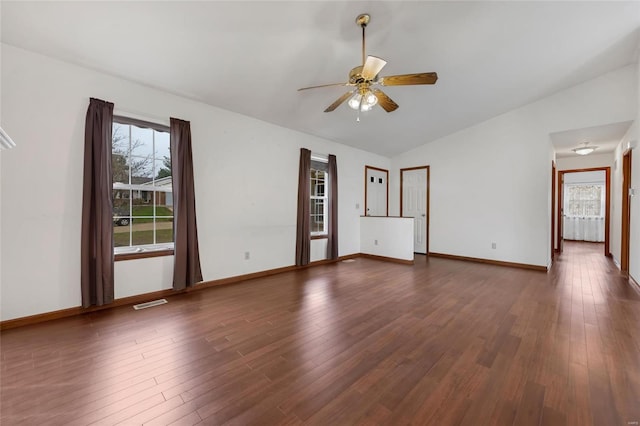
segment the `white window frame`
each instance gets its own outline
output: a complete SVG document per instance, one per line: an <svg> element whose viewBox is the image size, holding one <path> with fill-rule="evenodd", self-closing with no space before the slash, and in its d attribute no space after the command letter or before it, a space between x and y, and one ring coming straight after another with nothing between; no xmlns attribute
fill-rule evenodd
<svg viewBox="0 0 640 426"><path fill-rule="evenodd" d="M119 182L114 182L112 190L122 190L129 191L129 218L133 218L133 208L132 197L134 191L151 191L153 195L151 205L156 206L156 193L161 192L172 193L172 187L156 186L152 184L131 184L131 172L128 173L129 182L125 183ZM133 220L131 220L129 226L129 246L114 247L114 255L144 253L156 251L174 250L174 242L157 243L136 245L132 245L133 232L131 227ZM166 125L149 122L126 116L114 116L112 125L116 124L124 126L129 126L129 134L128 136L129 144L127 156L127 161L131 156L131 126L135 126L139 128L149 128L155 131L169 133L169 129ZM155 215L140 217L146 219L152 219L153 227L153 237L155 242L156 234L156 218L166 218L174 216L159 216ZM151 160L153 165L153 176L156 176L156 160L160 160L154 155ZM152 144L152 152L155 152L155 133L152 133L153 137Z"/></svg>
<svg viewBox="0 0 640 426"><path fill-rule="evenodd" d="M311 200L323 200L323 231L311 231L310 234L312 236L324 236L328 235L328 206L330 185L329 184L329 175L327 170L322 170L314 168L313 165L310 167L311 171L316 171L324 173L324 195L322 196L314 195L312 192L310 195L310 221L313 221L314 213L311 209ZM312 161L323 163L327 163L328 159L327 158L315 155L312 154Z"/></svg>

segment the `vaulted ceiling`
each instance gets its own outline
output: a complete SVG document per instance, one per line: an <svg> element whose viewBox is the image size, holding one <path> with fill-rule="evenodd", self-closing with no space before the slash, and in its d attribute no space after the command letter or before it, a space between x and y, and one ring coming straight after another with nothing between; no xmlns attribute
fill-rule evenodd
<svg viewBox="0 0 640 426"><path fill-rule="evenodd" d="M114 2L16 2L3 0L1 7L2 42L101 71L299 131L388 156L392 156L636 61L640 23L640 2L470 2L346 1L166 2L162 1ZM404 86L384 88L386 93L401 106L390 114L379 108L364 114L356 123L356 112L344 105L329 114L322 111L347 90L343 86L297 92L298 87L347 81L349 70L361 62L361 32L353 20L363 11L372 15L367 31L367 52L389 61L381 75L436 71L440 78L435 86Z"/></svg>

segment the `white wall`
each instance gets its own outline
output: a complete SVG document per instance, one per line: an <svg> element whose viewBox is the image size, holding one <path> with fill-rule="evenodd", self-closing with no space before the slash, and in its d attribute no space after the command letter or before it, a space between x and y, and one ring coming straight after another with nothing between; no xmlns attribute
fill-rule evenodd
<svg viewBox="0 0 640 426"><path fill-rule="evenodd" d="M592 154L584 156L560 157L556 158L556 167L558 171L569 170L604 167L611 167L613 171L614 159L614 152L608 152L610 153Z"/></svg>
<svg viewBox="0 0 640 426"><path fill-rule="evenodd" d="M632 155L632 174L631 185L635 192L635 196L631 197L630 215L631 219L630 236L629 272L636 282L640 284L640 150L637 143L637 134L636 137L636 145L634 145L634 151Z"/></svg>
<svg viewBox="0 0 640 426"><path fill-rule="evenodd" d="M0 225L2 222L2 179L1 181L2 174L2 170L1 166L2 164L2 149L0 149ZM0 226L0 283L1 285L2 269L2 243L1 245L2 237L2 226ZM0 71L2 66L2 45L0 42ZM2 127L2 104L0 101L0 127ZM2 301L2 292L0 287L0 319L2 315L1 313ZM0 78L0 95L2 92L2 82ZM0 17L1 13L2 6L0 1Z"/></svg>
<svg viewBox="0 0 640 426"><path fill-rule="evenodd" d="M339 255L359 253L360 223L364 202L364 164L389 169L389 159L247 117L2 44L2 126L20 144L1 158L1 197L2 267L0 289L2 296L2 320L48 312L80 305L80 228L84 124L89 98L95 97L114 102L117 110L163 121L172 116L191 121L198 229L202 267L205 281L292 265L295 255L297 180L300 146L318 153L337 155L339 181ZM122 297L171 287L172 257L119 262L115 265L116 297ZM250 260L244 260L244 251L250 251Z"/></svg>
<svg viewBox="0 0 640 426"><path fill-rule="evenodd" d="M2 186L1 182L2 172L2 150L0 150L0 225L2 222ZM0 226L0 283L1 285L2 269L2 243L1 245L2 239L2 226ZM0 287L0 316L1 318L2 296L2 292ZM0 126L1 124L1 114L0 116Z"/></svg>
<svg viewBox="0 0 640 426"><path fill-rule="evenodd" d="M116 299L172 288L173 260L173 256L157 257L115 262L114 277L115 286L114 291Z"/></svg>
<svg viewBox="0 0 640 426"><path fill-rule="evenodd" d="M551 176L551 165L549 158L548 137L537 129L531 119L518 111L514 111L432 142L393 159L394 181L392 196L393 215L397 215L399 208L399 189L396 169L430 164L430 203L429 246L430 252L547 266L545 252L550 206L548 210L546 175ZM490 249L494 241L497 249Z"/></svg>
<svg viewBox="0 0 640 426"><path fill-rule="evenodd" d="M361 222L360 228L361 230L360 241L361 253L403 260L414 260L414 218L386 217L364 216L360 218Z"/></svg>
<svg viewBox="0 0 640 426"><path fill-rule="evenodd" d="M328 240L326 239L315 239L311 240L310 253L310 261L312 262L326 259Z"/></svg>
<svg viewBox="0 0 640 426"><path fill-rule="evenodd" d="M620 261L621 247L622 191L622 155L629 147L631 141L637 133L637 121L632 124L627 132L618 145L613 155L613 163L611 175L611 220L610 243L610 252L619 266Z"/></svg>
<svg viewBox="0 0 640 426"><path fill-rule="evenodd" d="M399 168L426 165L431 165L430 200L430 251L434 252L544 266L550 263L551 185L551 159L553 155L549 135L556 132L635 119L636 110L636 91L637 66L631 65L602 76L422 146L392 159L391 214L399 212ZM492 241L498 245L495 250L491 248Z"/></svg>
<svg viewBox="0 0 640 426"><path fill-rule="evenodd" d="M567 184L585 183L592 184L605 184L606 180L606 174L604 170L597 171L581 172L566 173L564 179L564 183Z"/></svg>
<svg viewBox="0 0 640 426"><path fill-rule="evenodd" d="M614 167L612 171L612 216L613 220L611 234L612 254L619 266L621 250L621 236L622 174L622 155L627 149L632 149L632 167L631 186L636 190L636 195L631 198L631 212L629 272L636 282L640 282L640 149L640 103L640 62L636 74L637 85L635 95L637 100L635 121L616 148L614 155Z"/></svg>
<svg viewBox="0 0 640 426"><path fill-rule="evenodd" d="M636 282L640 283L640 141L640 46L637 52L638 56L638 65L636 74L637 92L636 119L634 131L629 138L629 147L633 149L632 160L632 174L631 185L635 190L636 195L631 200L631 215L632 220L630 232L630 268L629 272Z"/></svg>

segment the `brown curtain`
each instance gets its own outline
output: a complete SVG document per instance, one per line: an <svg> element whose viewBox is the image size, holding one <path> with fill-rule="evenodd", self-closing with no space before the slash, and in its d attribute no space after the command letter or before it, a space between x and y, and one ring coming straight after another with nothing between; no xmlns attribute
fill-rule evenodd
<svg viewBox="0 0 640 426"><path fill-rule="evenodd" d="M112 212L112 171L111 166L113 103L91 98L86 116L85 133L81 246L81 282L82 306L86 308L92 305L100 306L114 301L114 268L113 264L114 254Z"/></svg>
<svg viewBox="0 0 640 426"><path fill-rule="evenodd" d="M298 189L296 251L295 265L300 266L309 264L310 260L310 184L311 151L301 147L300 155Z"/></svg>
<svg viewBox="0 0 640 426"><path fill-rule="evenodd" d="M336 157L335 155L328 155L328 171L330 187L329 189L328 210L328 232L327 255L328 259L338 259L338 181Z"/></svg>
<svg viewBox="0 0 640 426"><path fill-rule="evenodd" d="M170 144L171 150L174 227L174 265L173 288L178 291L203 280L199 255L196 219L195 200L190 123L176 118L170 118Z"/></svg>

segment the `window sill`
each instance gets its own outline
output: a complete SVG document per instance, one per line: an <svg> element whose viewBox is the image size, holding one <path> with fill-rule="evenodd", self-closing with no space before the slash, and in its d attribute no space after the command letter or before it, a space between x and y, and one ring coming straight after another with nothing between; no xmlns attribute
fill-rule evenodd
<svg viewBox="0 0 640 426"><path fill-rule="evenodd" d="M323 239L328 239L328 235L326 234L322 234L318 235L311 235L310 239L312 240Z"/></svg>
<svg viewBox="0 0 640 426"><path fill-rule="evenodd" d="M122 261L139 259L157 257L167 256L174 255L174 249L164 249L162 250L156 250L140 252L114 254L114 261Z"/></svg>

